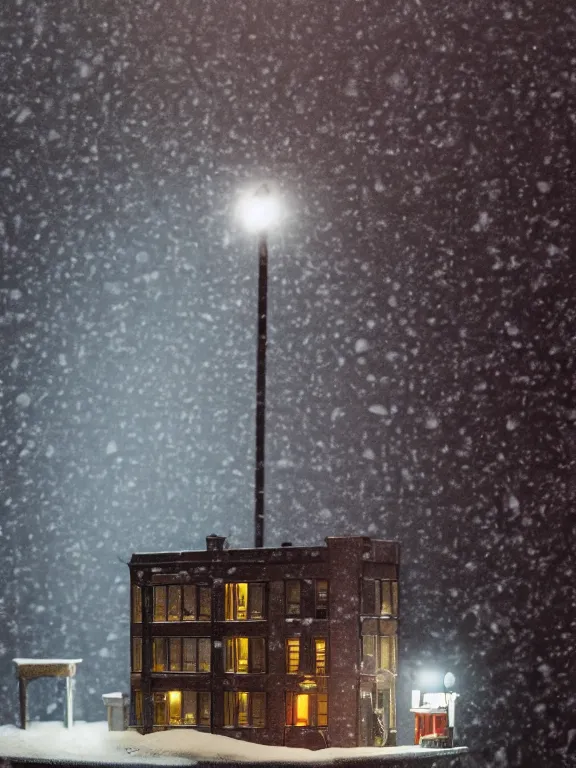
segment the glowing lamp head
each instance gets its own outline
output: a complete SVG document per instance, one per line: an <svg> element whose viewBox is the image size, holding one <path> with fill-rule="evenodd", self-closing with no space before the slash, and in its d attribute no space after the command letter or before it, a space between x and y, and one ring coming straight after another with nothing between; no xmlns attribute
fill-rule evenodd
<svg viewBox="0 0 576 768"><path fill-rule="evenodd" d="M440 671L436 669L423 669L419 671L418 679L421 690L429 692L432 691L440 691L442 688L442 675Z"/></svg>
<svg viewBox="0 0 576 768"><path fill-rule="evenodd" d="M453 690L456 680L454 674L450 672L447 672L444 677L444 687L448 690Z"/></svg>
<svg viewBox="0 0 576 768"><path fill-rule="evenodd" d="M238 207L238 215L246 229L251 232L265 232L279 222L281 217L281 208L280 201L277 196L271 193L267 185L263 185L253 193L242 198Z"/></svg>

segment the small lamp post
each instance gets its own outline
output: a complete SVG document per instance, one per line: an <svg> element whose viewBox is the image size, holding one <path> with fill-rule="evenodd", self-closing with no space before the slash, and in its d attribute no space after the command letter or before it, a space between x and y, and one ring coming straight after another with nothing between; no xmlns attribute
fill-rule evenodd
<svg viewBox="0 0 576 768"><path fill-rule="evenodd" d="M258 236L259 271L258 276L258 329L256 391L255 482L254 532L255 536L255 548L264 547L264 500L265 460L265 422L266 386L267 315L268 246L267 233L280 220L281 208L279 198L271 192L267 184L263 184L255 191L243 197L239 206L239 215L246 229Z"/></svg>
<svg viewBox="0 0 576 768"><path fill-rule="evenodd" d="M456 699L460 695L453 690L456 682L455 676L451 672L447 672L444 677L443 682L445 691L447 706L447 723L449 739L449 746L453 748L455 737L455 713Z"/></svg>

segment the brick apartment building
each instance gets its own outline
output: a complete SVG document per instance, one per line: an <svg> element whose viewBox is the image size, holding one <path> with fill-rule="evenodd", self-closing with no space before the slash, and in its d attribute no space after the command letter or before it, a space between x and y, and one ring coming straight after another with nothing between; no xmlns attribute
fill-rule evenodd
<svg viewBox="0 0 576 768"><path fill-rule="evenodd" d="M362 537L327 537L325 546L242 549L227 549L224 537L208 536L206 551L134 554L130 560L131 594L131 725L145 733L167 728L190 727L266 744L307 747L390 745L396 742L396 702L399 544Z"/></svg>

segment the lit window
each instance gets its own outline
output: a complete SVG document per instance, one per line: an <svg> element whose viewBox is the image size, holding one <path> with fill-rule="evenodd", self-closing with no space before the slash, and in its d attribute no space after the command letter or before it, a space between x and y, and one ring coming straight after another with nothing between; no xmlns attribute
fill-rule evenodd
<svg viewBox="0 0 576 768"><path fill-rule="evenodd" d="M197 702L197 697L198 695L196 691L183 691L182 710L182 714L183 724L186 725L194 726L198 725Z"/></svg>
<svg viewBox="0 0 576 768"><path fill-rule="evenodd" d="M197 660L198 658L197 667L198 665L197 672L209 672L211 668L211 645L210 638L197 638Z"/></svg>
<svg viewBox="0 0 576 768"><path fill-rule="evenodd" d="M398 616L398 581L381 580L375 582L376 590L376 603L379 608L379 616Z"/></svg>
<svg viewBox="0 0 576 768"><path fill-rule="evenodd" d="M132 590L132 623L142 623L142 591L140 586L133 585Z"/></svg>
<svg viewBox="0 0 576 768"><path fill-rule="evenodd" d="M265 728L266 693L252 692L224 691L224 723L225 727L235 727L242 728L246 727L257 728Z"/></svg>
<svg viewBox="0 0 576 768"><path fill-rule="evenodd" d="M182 671L189 672L197 672L197 647L198 639L194 638L182 638Z"/></svg>
<svg viewBox="0 0 576 768"><path fill-rule="evenodd" d="M328 581L323 579L317 579L315 583L315 614L317 619L326 619L328 616Z"/></svg>
<svg viewBox="0 0 576 768"><path fill-rule="evenodd" d="M154 693L154 725L187 726L210 726L210 692L183 691L176 690L163 693Z"/></svg>
<svg viewBox="0 0 576 768"><path fill-rule="evenodd" d="M210 727L210 693L206 692L183 691L182 716L182 724L194 726L199 725L205 727Z"/></svg>
<svg viewBox="0 0 576 768"><path fill-rule="evenodd" d="M168 621L180 621L182 612L181 608L182 590L180 586L168 586L168 598L167 602L168 610L168 615L167 617Z"/></svg>
<svg viewBox="0 0 576 768"><path fill-rule="evenodd" d="M297 694L294 696L295 718L294 726L310 726L310 694Z"/></svg>
<svg viewBox="0 0 576 768"><path fill-rule="evenodd" d="M132 672L137 673L142 671L142 637L134 637L132 640Z"/></svg>
<svg viewBox="0 0 576 768"><path fill-rule="evenodd" d="M396 636L381 636L379 639L379 652L378 665L379 669L385 669L395 673L397 665L397 640Z"/></svg>
<svg viewBox="0 0 576 768"><path fill-rule="evenodd" d="M225 584L225 619L228 621L234 620L238 621L243 620L260 620L264 618L264 584L260 583L247 583L229 583Z"/></svg>
<svg viewBox="0 0 576 768"><path fill-rule="evenodd" d="M199 721L201 726L210 726L211 709L210 694L209 692L201 692L198 696L198 705Z"/></svg>
<svg viewBox="0 0 576 768"><path fill-rule="evenodd" d="M182 721L181 713L182 707L182 691L170 691L168 694L169 720L170 725L180 725Z"/></svg>
<svg viewBox="0 0 576 768"><path fill-rule="evenodd" d="M154 713L154 725L167 725L167 707L168 697L166 693L153 693Z"/></svg>
<svg viewBox="0 0 576 768"><path fill-rule="evenodd" d="M153 642L153 672L163 672L167 671L174 672L209 672L211 668L211 643L210 638L162 638L154 637Z"/></svg>
<svg viewBox="0 0 576 768"><path fill-rule="evenodd" d="M177 585L162 585L154 587L153 622L176 621L208 621L211 617L211 587L195 585L187 585L183 586Z"/></svg>
<svg viewBox="0 0 576 768"><path fill-rule="evenodd" d="M324 638L314 638L314 659L315 675L327 675L327 640Z"/></svg>
<svg viewBox="0 0 576 768"><path fill-rule="evenodd" d="M211 617L211 591L209 587L203 586L197 587L198 607L198 617L200 621L209 621Z"/></svg>
<svg viewBox="0 0 576 768"><path fill-rule="evenodd" d="M368 673L374 674L376 670L376 637L372 635L364 635L362 638L362 671Z"/></svg>
<svg viewBox="0 0 576 768"><path fill-rule="evenodd" d="M169 671L182 671L182 638L169 638Z"/></svg>
<svg viewBox="0 0 576 768"><path fill-rule="evenodd" d="M231 637L225 639L225 669L227 673L236 673L240 674L249 673L261 673L265 672L265 638Z"/></svg>
<svg viewBox="0 0 576 768"><path fill-rule="evenodd" d="M154 672L163 672L167 670L167 642L166 638L153 638L152 651L153 651L152 670Z"/></svg>
<svg viewBox="0 0 576 768"><path fill-rule="evenodd" d="M166 621L166 586L156 586L153 590L153 622L162 622Z"/></svg>
<svg viewBox="0 0 576 768"><path fill-rule="evenodd" d="M285 582L285 591L286 613L287 616L300 616L301 612L301 584L299 580L290 580Z"/></svg>
<svg viewBox="0 0 576 768"><path fill-rule="evenodd" d="M134 690L132 693L132 704L133 708L132 713L132 717L133 719L132 724L138 726L142 726L142 707L143 699L141 690Z"/></svg>
<svg viewBox="0 0 576 768"><path fill-rule="evenodd" d="M286 647L286 670L287 674L298 674L300 667L300 638L288 638L285 643Z"/></svg>
<svg viewBox="0 0 576 768"><path fill-rule="evenodd" d="M313 693L286 693L286 725L298 727L326 727L328 723L328 705L327 694Z"/></svg>

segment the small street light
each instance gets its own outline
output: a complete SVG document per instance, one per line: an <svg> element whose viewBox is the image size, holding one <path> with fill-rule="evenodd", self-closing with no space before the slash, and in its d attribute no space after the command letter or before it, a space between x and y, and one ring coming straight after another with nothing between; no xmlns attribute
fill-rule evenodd
<svg viewBox="0 0 576 768"><path fill-rule="evenodd" d="M266 386L267 315L268 246L267 237L268 230L277 225L281 217L281 205L278 196L272 193L267 184L263 184L255 190L241 199L238 209L239 216L248 231L258 235L259 270L258 277L258 333L257 356L256 389L255 486L254 528L255 548L264 547L264 491L265 469L265 422Z"/></svg>
<svg viewBox="0 0 576 768"><path fill-rule="evenodd" d="M456 683L456 679L453 673L447 672L444 677L443 681L447 703L447 723L449 739L449 746L453 748L455 741L455 720L456 700L459 695L454 689Z"/></svg>

